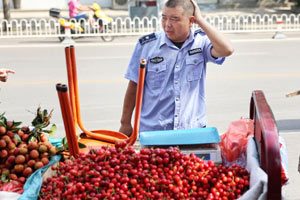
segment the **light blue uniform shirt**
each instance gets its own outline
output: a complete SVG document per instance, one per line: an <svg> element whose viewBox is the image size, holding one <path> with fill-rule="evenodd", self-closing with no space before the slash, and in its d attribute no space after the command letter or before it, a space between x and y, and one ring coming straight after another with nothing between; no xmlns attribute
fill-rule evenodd
<svg viewBox="0 0 300 200"><path fill-rule="evenodd" d="M140 123L140 132L147 131L180 129L199 128L205 126L207 122L206 115L205 85L206 71L206 63L210 61L221 65L226 58L213 58L211 54L212 44L204 32L198 30L191 33L188 39L184 43L180 50L168 39L163 31L154 33L143 37L137 43L126 73L125 78L138 83L139 62L143 58L147 60L143 99Z"/></svg>

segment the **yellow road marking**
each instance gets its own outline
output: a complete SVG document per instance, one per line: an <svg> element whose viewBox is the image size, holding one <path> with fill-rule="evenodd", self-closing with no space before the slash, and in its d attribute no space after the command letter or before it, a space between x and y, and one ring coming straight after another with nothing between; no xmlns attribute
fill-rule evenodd
<svg viewBox="0 0 300 200"><path fill-rule="evenodd" d="M58 83L67 84L66 81L32 81L30 82L11 82L3 83L1 84L10 85L47 85L52 84L54 85ZM109 80L79 80L78 83L113 83L122 82L126 82L129 80L125 79L113 79Z"/></svg>
<svg viewBox="0 0 300 200"><path fill-rule="evenodd" d="M209 79L233 79L250 78L270 78L279 77L277 78L286 77L299 77L300 75L300 73L287 73L285 74L246 74L228 75L210 75L206 77Z"/></svg>
<svg viewBox="0 0 300 200"><path fill-rule="evenodd" d="M209 75L208 74L207 79L243 79L268 78L275 78L294 77L300 77L300 73L286 73L284 74L247 74L227 75ZM0 83L2 84L15 86L16 85L47 85L51 84L56 85L54 84L61 83L66 84L66 82L64 81L33 81L29 82L14 82ZM126 79L109 79L105 80L79 80L78 84L79 83L117 83L128 82L128 80Z"/></svg>

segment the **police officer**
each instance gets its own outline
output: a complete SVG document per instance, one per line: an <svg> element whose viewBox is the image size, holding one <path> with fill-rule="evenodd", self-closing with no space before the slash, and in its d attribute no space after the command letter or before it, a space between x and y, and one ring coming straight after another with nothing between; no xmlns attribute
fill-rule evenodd
<svg viewBox="0 0 300 200"><path fill-rule="evenodd" d="M212 62L218 64L222 64L226 56L231 55L234 51L230 41L226 38L217 30L208 23L204 19L197 4L194 0L168 0L165 5L162 14L162 23L163 31L158 32L142 37L137 43L127 70L125 76L129 81L128 87L125 95L121 120L121 126L119 131L129 136L132 131L131 119L134 108L138 77L139 65L139 60L144 57L147 61L143 101L140 122L140 131L170 130L175 129L184 129L205 127L207 122L206 117L205 87L206 67L206 62ZM193 23L198 24L201 29L194 31L191 30Z"/></svg>

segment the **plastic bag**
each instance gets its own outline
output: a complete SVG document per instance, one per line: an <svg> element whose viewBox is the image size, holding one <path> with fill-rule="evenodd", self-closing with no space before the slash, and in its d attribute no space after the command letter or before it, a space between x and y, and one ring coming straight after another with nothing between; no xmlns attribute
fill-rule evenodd
<svg viewBox="0 0 300 200"><path fill-rule="evenodd" d="M0 191L4 191L11 192L15 193L22 194L24 190L23 189L23 184L18 181L13 181L15 180L11 181L10 181L4 184L2 184L1 188L0 186Z"/></svg>
<svg viewBox="0 0 300 200"><path fill-rule="evenodd" d="M259 154L257 150L256 143L254 137L249 137L248 140L246 153L247 161L246 168L247 170L250 174L250 188L239 198L236 200L267 200L267 193L268 177L264 170L260 167L259 156Z"/></svg>
<svg viewBox="0 0 300 200"><path fill-rule="evenodd" d="M17 193L11 192L0 191L0 200L17 200L19 199L21 195Z"/></svg>
<svg viewBox="0 0 300 200"><path fill-rule="evenodd" d="M61 158L61 155L56 155L52 157L48 165L45 166L37 170L29 177L24 185L24 191L19 200L34 200L38 199L38 196L40 192L41 187L43 182L42 181L43 177L42 176L45 171L51 166L58 162ZM49 141L52 145L57 147L62 146L61 140L60 138L52 139L54 138L50 139L49 140Z"/></svg>
<svg viewBox="0 0 300 200"><path fill-rule="evenodd" d="M38 195L39 195L42 184L42 174L51 166L57 162L61 159L61 157L60 155L56 155L52 157L48 165L45 166L37 170L29 177L24 185L24 191L22 195L19 199L20 200L34 200L38 199Z"/></svg>
<svg viewBox="0 0 300 200"><path fill-rule="evenodd" d="M289 183L289 179L287 170L288 162L288 156L286 148L286 145L284 139L280 136L278 137L280 148L281 164L281 181L282 185L285 185Z"/></svg>
<svg viewBox="0 0 300 200"><path fill-rule="evenodd" d="M225 133L220 136L221 138L220 146L223 165L227 166L231 166L233 164L237 164L243 167L247 166L246 165L246 150L248 139L249 137L254 135L254 124L253 120L242 118L240 120L231 122L228 129Z"/></svg>

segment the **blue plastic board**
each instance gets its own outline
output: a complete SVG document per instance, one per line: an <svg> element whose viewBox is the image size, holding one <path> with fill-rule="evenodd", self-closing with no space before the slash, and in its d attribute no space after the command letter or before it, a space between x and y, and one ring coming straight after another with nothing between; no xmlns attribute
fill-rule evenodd
<svg viewBox="0 0 300 200"><path fill-rule="evenodd" d="M185 130L175 130L157 131L141 132L140 135L140 143L143 145L178 145L199 144L218 143L221 141L217 128L213 127L208 127L206 128L187 129Z"/></svg>

